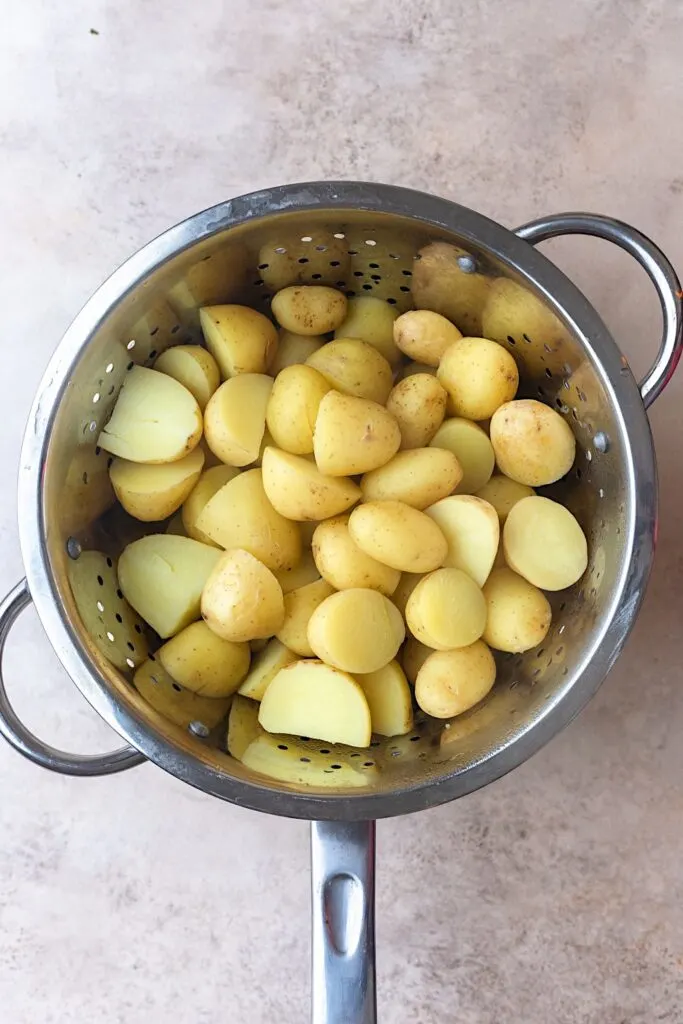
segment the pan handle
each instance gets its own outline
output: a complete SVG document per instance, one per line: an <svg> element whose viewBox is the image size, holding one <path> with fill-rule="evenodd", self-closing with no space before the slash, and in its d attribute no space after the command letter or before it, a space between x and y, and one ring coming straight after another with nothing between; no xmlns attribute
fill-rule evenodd
<svg viewBox="0 0 683 1024"><path fill-rule="evenodd" d="M658 294L663 316L663 335L655 362L639 384L644 405L647 409L662 392L671 378L681 355L683 340L682 290L680 282L672 265L660 249L646 236L628 224L606 216L578 212L557 214L525 224L514 231L517 235L534 245L551 238L568 234L589 235L613 242L636 259L649 276Z"/></svg>
<svg viewBox="0 0 683 1024"><path fill-rule="evenodd" d="M62 752L41 741L26 728L14 711L7 696L2 670L2 660L9 633L18 616L31 602L31 597L25 578L0 602L0 733L14 749L35 763L58 773L79 776L95 776L115 773L142 763L146 758L130 746L123 747L111 753L98 755L81 755Z"/></svg>
<svg viewBox="0 0 683 1024"><path fill-rule="evenodd" d="M311 822L312 869L312 980L313 1024L376 1024L374 909L375 821L360 822Z"/></svg>

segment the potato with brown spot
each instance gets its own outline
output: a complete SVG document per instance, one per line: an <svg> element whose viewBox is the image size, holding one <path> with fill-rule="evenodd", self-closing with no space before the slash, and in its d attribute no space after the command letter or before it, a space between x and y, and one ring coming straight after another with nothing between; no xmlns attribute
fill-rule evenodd
<svg viewBox="0 0 683 1024"><path fill-rule="evenodd" d="M437 373L438 379L448 393L448 410L451 414L473 420L486 420L504 403L512 400L517 392L519 377L517 366L513 357L500 345L485 338L465 337L450 346L442 356Z"/></svg>
<svg viewBox="0 0 683 1024"><path fill-rule="evenodd" d="M417 373L406 377L395 385L386 401L386 408L397 420L401 435L401 449L414 449L426 446L433 438L444 420L448 397L445 389L434 376L426 373Z"/></svg>
<svg viewBox="0 0 683 1024"><path fill-rule="evenodd" d="M462 338L461 332L445 317L429 309L419 309L406 312L397 319L394 325L394 341L397 347L412 360L433 367L437 367L444 353L450 345Z"/></svg>
<svg viewBox="0 0 683 1024"><path fill-rule="evenodd" d="M532 399L523 399L504 403L491 418L490 437L498 466L501 472L519 483L534 487L544 486L557 481L571 469L575 458L576 442L569 424L554 410L540 402Z"/></svg>
<svg viewBox="0 0 683 1024"><path fill-rule="evenodd" d="M347 298L343 293L327 286L313 285L289 286L281 290L273 297L271 305L272 312L279 325L288 331L306 336L317 336L336 330L345 319L347 311Z"/></svg>

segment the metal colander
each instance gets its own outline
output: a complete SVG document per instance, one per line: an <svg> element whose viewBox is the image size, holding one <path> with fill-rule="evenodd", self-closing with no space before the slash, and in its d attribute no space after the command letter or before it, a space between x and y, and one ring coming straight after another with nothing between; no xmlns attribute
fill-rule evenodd
<svg viewBox="0 0 683 1024"><path fill-rule="evenodd" d="M82 757L52 750L27 731L13 713L0 679L0 730L17 749L43 766L74 774L101 774L133 766L145 757L208 793L263 811L318 820L314 830L314 875L315 917L315 1021L374 1021L372 963L372 819L428 807L473 791L521 763L573 717L594 693L619 652L638 610L652 559L656 518L656 471L645 407L661 392L681 353L680 285L662 253L641 234L617 221L585 214L563 215L511 232L469 210L426 194L385 186L348 183L323 183L283 187L235 199L195 216L167 232L128 260L96 293L70 327L52 359L33 407L22 451L20 493L21 540L27 578L0 607L0 646L17 614L32 599L61 661L87 699L129 745L110 756ZM158 713L131 685L131 671L147 654L145 627L120 598L114 565L123 545L148 530L111 506L107 453L95 446L128 370L133 364L148 365L169 345L200 340L197 307L218 302L242 302L267 312L273 290L295 282L332 284L348 295L375 295L403 310L411 308L411 282L422 247L433 241L450 242L461 254L448 268L449 289L432 306L470 332L494 338L511 352L520 366L521 394L539 398L562 413L577 437L575 467L549 494L568 504L588 534L589 568L575 588L551 596L553 624L541 647L520 656L500 656L497 685L484 703L449 724L421 718L409 736L375 741L354 769L363 779L354 787L334 785L335 749L301 740L331 774L330 787L297 786L252 774L225 751L225 729L205 714L205 703L178 699L174 722ZM562 273L529 244L565 232L590 234L612 240L640 261L658 290L664 316L664 335L657 361L639 389L623 356L592 307ZM299 757L301 750L282 749L282 758Z"/></svg>

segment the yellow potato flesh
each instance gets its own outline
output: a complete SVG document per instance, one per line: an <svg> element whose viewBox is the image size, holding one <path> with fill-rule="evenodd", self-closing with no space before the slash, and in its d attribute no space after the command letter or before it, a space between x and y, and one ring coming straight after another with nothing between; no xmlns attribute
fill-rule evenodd
<svg viewBox="0 0 683 1024"><path fill-rule="evenodd" d="M368 747L371 737L371 720L369 707L362 689L351 675L318 661L302 660L279 671L266 690L259 708L259 723L269 732L308 736L332 743L339 742L358 747Z"/></svg>
<svg viewBox="0 0 683 1024"><path fill-rule="evenodd" d="M541 591L509 568L501 568L493 571L483 588L487 606L487 620L483 638L492 648L511 653L520 653L535 647L542 642L549 630L552 614L549 602Z"/></svg>
<svg viewBox="0 0 683 1024"><path fill-rule="evenodd" d="M407 625L414 637L422 643L437 650L446 650L468 646L481 637L486 626L486 602L481 590L468 575L459 569L442 568L423 578L415 588L408 599L405 612Z"/></svg>
<svg viewBox="0 0 683 1024"><path fill-rule="evenodd" d="M558 503L539 496L523 498L510 511L503 530L503 538L505 557L508 566L535 586L548 591L562 590L578 581L586 569L588 560L586 538L579 524L570 511Z"/></svg>
<svg viewBox="0 0 683 1024"><path fill-rule="evenodd" d="M236 643L272 636L282 627L285 615L283 594L280 586L272 572L248 551L233 548L221 555L204 587L201 598L201 614L207 624L218 636Z"/></svg>
<svg viewBox="0 0 683 1024"><path fill-rule="evenodd" d="M218 365L212 355L199 345L179 345L166 350L157 358L154 368L172 377L181 383L195 398L203 412L211 396L220 384L220 371Z"/></svg>
<svg viewBox="0 0 683 1024"><path fill-rule="evenodd" d="M436 718L450 718L465 712L478 703L489 693L495 681L496 667L494 659L489 649L483 641L479 640L469 646L453 650L433 652L424 662L418 673L415 685L415 698L424 712Z"/></svg>
<svg viewBox="0 0 683 1024"><path fill-rule="evenodd" d="M269 364L268 371L273 377L277 377L280 372L287 367L298 364L305 364L310 356L325 344L326 340L323 336L313 336L309 337L280 329L278 336L278 345L274 357Z"/></svg>
<svg viewBox="0 0 683 1024"><path fill-rule="evenodd" d="M256 701L262 700L263 696L275 675L282 669L298 660L298 656L277 639L273 637L259 653L254 657L249 671L239 689L239 693Z"/></svg>
<svg viewBox="0 0 683 1024"><path fill-rule="evenodd" d="M348 516L339 516L326 520L318 525L313 536L313 545L312 554L321 576L337 590L357 588L366 588L376 590L387 596L391 595L398 584L400 576L399 572L375 560L360 550L351 537L348 527Z"/></svg>
<svg viewBox="0 0 683 1024"><path fill-rule="evenodd" d="M413 727L413 715L411 694L405 674L398 662L394 660L376 672L356 675L356 679L362 688L369 706L373 733L389 737L408 733Z"/></svg>
<svg viewBox="0 0 683 1024"><path fill-rule="evenodd" d="M445 449L421 448L399 452L385 465L362 476L360 485L364 501L397 500L418 509L422 510L452 493L461 479L462 472L456 457Z"/></svg>
<svg viewBox="0 0 683 1024"><path fill-rule="evenodd" d="M437 375L439 381L448 393L448 411L453 415L474 420L487 420L501 405L514 399L519 383L519 373L514 359L501 345L484 338L466 337L453 344L442 356Z"/></svg>
<svg viewBox="0 0 683 1024"><path fill-rule="evenodd" d="M434 652L433 648L426 646L409 634L406 640L401 656L401 662L407 678L412 685L415 685L419 671L426 660Z"/></svg>
<svg viewBox="0 0 683 1024"><path fill-rule="evenodd" d="M263 461L263 482L267 496L273 507L288 520L307 521L318 521L344 512L361 497L360 488L350 479L343 477L330 477L322 474L314 463L303 457L292 455L275 448L266 448Z"/></svg>
<svg viewBox="0 0 683 1024"><path fill-rule="evenodd" d="M455 495L443 499L427 509L426 513L441 529L448 542L448 551L443 563L446 567L462 569L481 587L488 577L496 557L500 534L499 520L494 508L487 502L470 495Z"/></svg>
<svg viewBox="0 0 683 1024"><path fill-rule="evenodd" d="M315 655L326 663L344 671L355 673L375 672L394 658L405 636L405 627L400 613L387 597L374 590L357 588L338 592L324 600L312 614L308 627L308 640Z"/></svg>
<svg viewBox="0 0 683 1024"><path fill-rule="evenodd" d="M196 399L185 387L173 378L157 371L134 365L126 376L111 417L98 438L98 446L114 455L133 462L156 464L175 461L188 455L198 444L202 435L202 414Z"/></svg>
<svg viewBox="0 0 683 1024"><path fill-rule="evenodd" d="M403 313L394 323L394 341L398 348L412 360L433 367L437 367L446 349L462 337L461 332L447 319L438 313L425 309L418 309Z"/></svg>
<svg viewBox="0 0 683 1024"><path fill-rule="evenodd" d="M349 530L352 538L360 549L378 561L402 572L421 573L432 571L442 565L449 549L445 536L437 524L424 513L398 501L382 501L363 504L352 512L349 521Z"/></svg>
<svg viewBox="0 0 683 1024"><path fill-rule="evenodd" d="M258 719L259 704L238 694L233 697L228 720L227 741L228 754L241 761L249 745L260 736L264 734L264 730L260 725Z"/></svg>
<svg viewBox="0 0 683 1024"><path fill-rule="evenodd" d="M183 689L166 671L158 660L150 659L142 664L136 671L133 681L136 689L154 709L167 719L184 728L188 728L194 721L211 730L224 718L230 705L230 698L212 698L201 696L189 690Z"/></svg>
<svg viewBox="0 0 683 1024"><path fill-rule="evenodd" d="M275 736L263 734L253 741L243 754L242 763L251 770L267 777L298 786L306 785L323 788L361 788L368 785L373 774L365 765L372 767L372 763L359 760L358 767L334 750L325 755L311 749L308 745L295 742L289 736Z"/></svg>
<svg viewBox="0 0 683 1024"><path fill-rule="evenodd" d="M123 551L119 560L118 570L120 587L126 599L150 626L164 639L174 635L199 617L201 592L221 553L215 549L189 538L165 534L157 534L144 537L129 544Z"/></svg>
<svg viewBox="0 0 683 1024"><path fill-rule="evenodd" d="M287 570L279 570L274 573L285 595L294 590L320 579L321 574L315 563L312 551L308 550L303 553L301 559L296 566Z"/></svg>
<svg viewBox="0 0 683 1024"><path fill-rule="evenodd" d="M495 508L502 526L505 522L512 507L522 498L533 496L535 492L531 487L517 482L501 474L494 474L488 482L477 492L476 496L488 502Z"/></svg>
<svg viewBox="0 0 683 1024"><path fill-rule="evenodd" d="M381 299L369 295L348 299L346 319L335 331L335 338L357 338L368 343L378 350L392 366L397 365L402 356L394 341L394 324L398 315L396 309Z"/></svg>
<svg viewBox="0 0 683 1024"><path fill-rule="evenodd" d="M318 469L325 475L338 477L360 474L384 465L399 449L401 437L397 421L381 405L369 400L330 391L320 400L313 437L313 448Z"/></svg>
<svg viewBox="0 0 683 1024"><path fill-rule="evenodd" d="M213 544L213 540L197 528L196 524L199 516L208 502L220 489L240 472L237 468L224 465L218 465L205 470L184 502L182 510L182 521L184 529L187 535L204 543Z"/></svg>
<svg viewBox="0 0 683 1024"><path fill-rule="evenodd" d="M278 291L272 300L271 307L272 312L279 325L289 331L306 336L315 336L334 331L345 319L347 308L347 299L343 293L327 286L311 285L289 286Z"/></svg>
<svg viewBox="0 0 683 1024"><path fill-rule="evenodd" d="M226 697L235 692L248 672L251 653L247 643L233 643L218 636L210 630L206 624L200 621L191 624L162 646L156 656L170 676L184 688L206 697Z"/></svg>
<svg viewBox="0 0 683 1024"><path fill-rule="evenodd" d="M159 521L170 516L179 508L190 493L198 480L204 463L204 454L199 447L183 458L169 464L149 465L116 458L110 468L110 478L117 497L124 509L136 519L147 522Z"/></svg>
<svg viewBox="0 0 683 1024"><path fill-rule="evenodd" d="M450 451L456 456L463 472L462 478L456 489L456 494L473 494L479 491L488 481L492 475L495 463L495 456L491 442L483 429L472 421L460 418L446 419L429 443L429 447L444 448Z"/></svg>
<svg viewBox="0 0 683 1024"><path fill-rule="evenodd" d="M334 389L345 394L368 399L384 405L393 386L393 374L390 364L374 347L358 339L338 339L326 344L307 359L307 365L312 366L322 374Z"/></svg>
<svg viewBox="0 0 683 1024"><path fill-rule="evenodd" d="M223 463L238 467L246 466L258 459L266 423L266 411L274 380L266 374L243 373L226 381L214 394L207 405L204 418L206 439L210 448Z"/></svg>
<svg viewBox="0 0 683 1024"><path fill-rule="evenodd" d="M472 257L470 253L449 243L437 241L430 243L421 249L413 268L411 288L414 305L418 309L426 309L442 314L455 324L461 332L470 336L482 334L482 314L491 284L491 279L476 271L472 272ZM463 266L457 261L464 259L468 262Z"/></svg>
<svg viewBox="0 0 683 1024"><path fill-rule="evenodd" d="M490 433L497 463L501 472L517 482L533 487L547 485L561 478L571 469L575 456L576 443L571 429L565 420L554 410L538 401L524 399L506 403L498 409L491 419Z"/></svg>
<svg viewBox="0 0 683 1024"><path fill-rule="evenodd" d="M303 657L312 657L314 653L309 642L307 633L309 621L316 608L328 597L335 593L333 588L324 578L311 583L292 591L284 597L285 618L282 626L277 633L277 639L290 650Z"/></svg>
<svg viewBox="0 0 683 1024"><path fill-rule="evenodd" d="M226 379L245 373L264 374L275 353L277 346L277 331L269 319L262 314L248 307L234 304L203 307L200 311L200 323L207 347L219 366L222 377Z"/></svg>
<svg viewBox="0 0 683 1024"><path fill-rule="evenodd" d="M313 452L313 434L320 405L331 386L323 376L311 366L295 365L283 369L275 381L267 406L266 420L274 445L293 454L304 455Z"/></svg>
<svg viewBox="0 0 683 1024"><path fill-rule="evenodd" d="M401 449L421 448L430 442L443 422L447 403L447 393L435 377L427 373L415 373L400 380L392 390L387 400L386 408L397 420L401 435Z"/></svg>

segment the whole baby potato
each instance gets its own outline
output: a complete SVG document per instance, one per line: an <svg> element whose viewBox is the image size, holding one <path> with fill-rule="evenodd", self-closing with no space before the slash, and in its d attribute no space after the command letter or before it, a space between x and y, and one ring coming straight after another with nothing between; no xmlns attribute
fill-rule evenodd
<svg viewBox="0 0 683 1024"><path fill-rule="evenodd" d="M384 465L365 474L360 481L360 485L364 501L397 500L418 509L424 509L452 493L462 477L462 471L456 457L446 449L418 448L399 452Z"/></svg>
<svg viewBox="0 0 683 1024"><path fill-rule="evenodd" d="M274 635L283 625L285 613L282 590L274 574L261 562L246 550L233 549L222 554L206 582L201 596L201 611L202 617L211 630L224 639L237 643Z"/></svg>
<svg viewBox="0 0 683 1024"><path fill-rule="evenodd" d="M189 495L199 478L204 461L202 449L198 447L182 459L166 464L143 464L117 458L113 461L109 471L112 485L119 501L125 510L136 519L147 522L160 521L172 515Z"/></svg>
<svg viewBox="0 0 683 1024"><path fill-rule="evenodd" d="M363 673L374 672L383 667L395 657L405 636L405 627L400 613L388 598L374 590L357 588L336 592L321 603L313 613L308 623L308 640L315 655L327 664L349 673Z"/></svg>
<svg viewBox="0 0 683 1024"><path fill-rule="evenodd" d="M275 354L278 338L276 329L269 319L261 313L249 307L235 304L204 306L199 312L201 327L208 350L216 360L224 380L243 373L264 374Z"/></svg>
<svg viewBox="0 0 683 1024"><path fill-rule="evenodd" d="M486 625L487 605L481 590L469 575L459 569L442 568L424 577L417 585L408 599L406 609L406 621L412 635L422 643L437 650L447 650L469 646L481 637Z"/></svg>
<svg viewBox="0 0 683 1024"><path fill-rule="evenodd" d="M406 377L395 385L386 401L386 408L397 420L401 435L401 448L406 449L422 448L432 440L443 421L445 415L447 402L447 393L437 379L429 374L417 373Z"/></svg>
<svg viewBox="0 0 683 1024"><path fill-rule="evenodd" d="M543 641L549 630L552 614L549 602L541 591L509 568L493 569L483 588L487 609L487 618L483 638L487 644L495 649L511 653L519 653L532 649Z"/></svg>
<svg viewBox="0 0 683 1024"><path fill-rule="evenodd" d="M377 349L393 367L400 362L401 354L394 342L394 324L398 315L396 309L383 300L372 296L363 296L348 299L347 313L343 323L335 330L335 338L357 338L370 344Z"/></svg>
<svg viewBox="0 0 683 1024"><path fill-rule="evenodd" d="M275 446L296 455L304 455L313 452L313 432L322 398L330 391L331 386L323 376L311 366L297 364L284 368L275 380L266 410L266 422Z"/></svg>
<svg viewBox="0 0 683 1024"><path fill-rule="evenodd" d="M523 498L531 496L535 493L531 487L513 480L501 474L494 474L486 484L474 495L489 503L496 509L501 525L503 525L512 507Z"/></svg>
<svg viewBox="0 0 683 1024"><path fill-rule="evenodd" d="M307 365L314 367L322 374L334 389L345 394L368 399L384 405L388 399L393 383L393 373L390 364L372 345L358 339L346 339L331 341L307 358Z"/></svg>
<svg viewBox="0 0 683 1024"><path fill-rule="evenodd" d="M495 456L491 442L483 429L472 421L458 417L445 420L429 443L429 447L444 448L450 451L456 456L463 472L462 478L456 489L456 494L472 494L478 492L488 481L492 475L495 463Z"/></svg>
<svg viewBox="0 0 683 1024"><path fill-rule="evenodd" d="M250 651L248 643L235 643L217 636L202 620L191 624L163 645L156 654L157 659L177 683L189 690L206 697L226 697L235 692L247 674L250 662Z"/></svg>
<svg viewBox="0 0 683 1024"><path fill-rule="evenodd" d="M379 403L329 390L319 403L313 438L313 449L317 466L322 474L335 477L360 474L384 465L399 449L401 438L399 427L393 416Z"/></svg>
<svg viewBox="0 0 683 1024"><path fill-rule="evenodd" d="M479 640L469 646L451 650L434 652L424 662L418 673L415 685L415 696L418 704L425 713L437 718L451 718L464 712L478 703L490 692L496 678L496 665L490 650L483 641Z"/></svg>
<svg viewBox="0 0 683 1024"><path fill-rule="evenodd" d="M375 560L361 550L352 539L348 527L349 515L330 518L318 524L313 535L312 544L313 557L321 576L337 590L364 588L376 590L389 597L399 584L400 572Z"/></svg>
<svg viewBox="0 0 683 1024"><path fill-rule="evenodd" d="M156 360L153 368L176 379L192 393L203 412L209 399L220 384L220 370L214 357L205 349L199 345L179 345L165 350Z"/></svg>
<svg viewBox="0 0 683 1024"><path fill-rule="evenodd" d="M445 351L455 342L462 338L461 332L445 317L428 309L418 309L405 312L395 321L393 329L395 343L398 349L414 361L433 367L437 367Z"/></svg>
<svg viewBox="0 0 683 1024"><path fill-rule="evenodd" d="M400 501L378 501L362 504L352 512L349 521L349 530L352 538L360 549L378 561L402 572L421 573L428 572L441 566L448 552L448 543L441 529L426 514Z"/></svg>
<svg viewBox="0 0 683 1024"><path fill-rule="evenodd" d="M267 407L273 386L273 378L264 374L241 373L222 384L210 399L205 411L204 426L206 439L210 448L225 464L241 467L251 464L258 458L265 429Z"/></svg>
<svg viewBox="0 0 683 1024"><path fill-rule="evenodd" d="M306 363L307 359L327 341L324 336L308 336L296 334L281 328L278 333L278 345L274 355L269 364L267 372L275 378L286 367L293 365Z"/></svg>
<svg viewBox="0 0 683 1024"><path fill-rule="evenodd" d="M515 504L508 515L503 531L504 554L508 566L535 586L548 591L561 590L574 584L584 574L588 559L586 538L577 520L565 506L544 497L532 496L523 499Z"/></svg>
<svg viewBox="0 0 683 1024"><path fill-rule="evenodd" d="M490 434L497 464L501 472L512 479L532 487L543 486L558 480L569 471L574 461L576 444L571 428L559 413L542 403L532 399L522 399L509 402L499 407L491 418Z"/></svg>
<svg viewBox="0 0 683 1024"><path fill-rule="evenodd" d="M187 536L207 544L215 544L213 540L196 527L199 516L210 499L227 483L239 474L239 470L234 467L221 464L205 470L184 502L182 509L182 525Z"/></svg>
<svg viewBox="0 0 683 1024"><path fill-rule="evenodd" d="M294 285L280 290L274 295L271 305L272 312L279 325L289 331L306 336L315 336L334 331L344 320L347 310L347 298L342 292L330 287L318 285Z"/></svg>
<svg viewBox="0 0 683 1024"><path fill-rule="evenodd" d="M268 500L276 511L288 520L307 521L318 521L342 513L351 507L362 496L357 483L346 477L332 477L323 475L314 462L300 456L296 456L269 446L264 453L263 464L263 483Z"/></svg>
<svg viewBox="0 0 683 1024"><path fill-rule="evenodd" d="M454 343L442 356L437 373L438 379L448 393L448 410L451 414L473 420L486 420L503 404L512 400L517 392L519 377L517 366L512 356L501 345L484 338L466 337Z"/></svg>
<svg viewBox="0 0 683 1024"><path fill-rule="evenodd" d="M290 650L303 657L312 657L314 653L309 643L307 633L309 621L316 608L328 597L335 592L333 587L324 579L320 579L296 589L284 596L285 616L283 624L277 633L277 639Z"/></svg>

